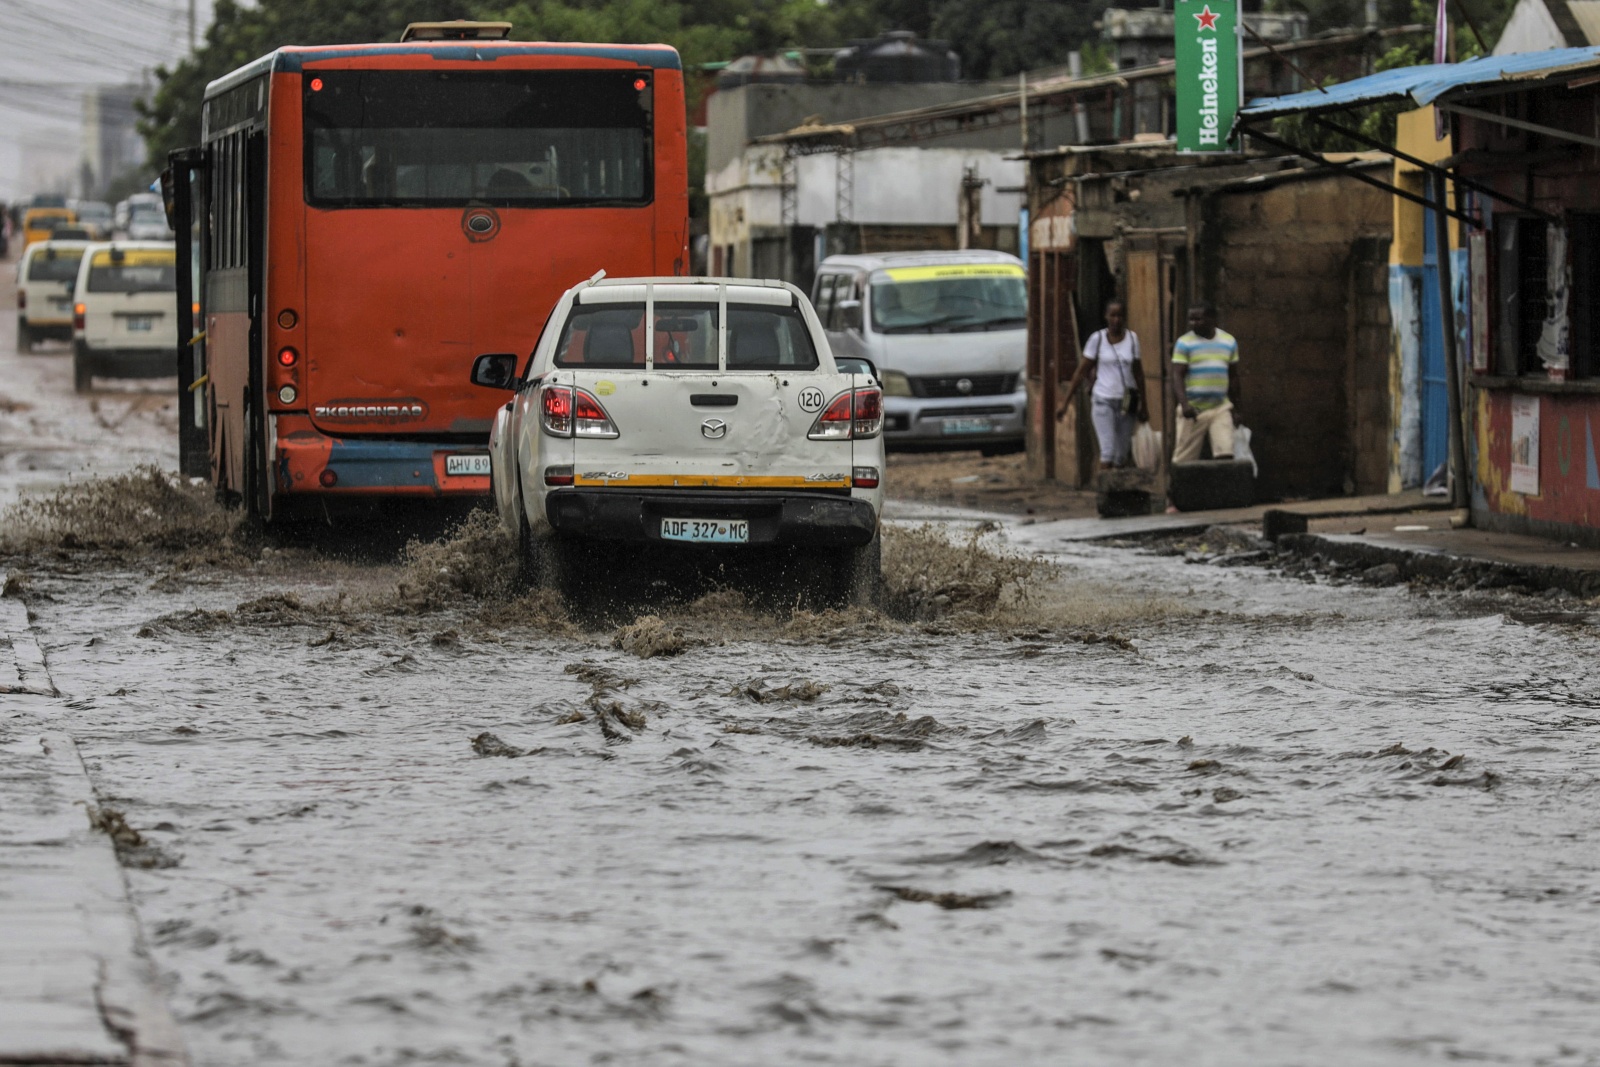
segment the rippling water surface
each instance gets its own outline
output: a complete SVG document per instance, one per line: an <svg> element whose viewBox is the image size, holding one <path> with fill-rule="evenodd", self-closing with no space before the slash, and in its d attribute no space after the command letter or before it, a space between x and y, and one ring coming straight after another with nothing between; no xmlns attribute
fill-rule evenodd
<svg viewBox="0 0 1600 1067"><path fill-rule="evenodd" d="M707 609L681 623L692 640L682 656L642 660L610 646L610 630L562 637L468 624L448 613L321 622L291 612L204 616L276 590L314 600L370 579L358 566L293 580L284 571L163 577L143 569L31 575L30 605L98 790L153 843L160 866L128 872L142 918L199 1064L1207 1064L1600 1063L1600 661L1591 617L1525 624L1507 613L1518 602L1331 587L1108 548L1053 545L1046 525L1010 530L1015 544L1058 553L1063 572L1048 595L1091 618L1082 629L1039 607L1050 628L839 625L800 633Z"/></svg>

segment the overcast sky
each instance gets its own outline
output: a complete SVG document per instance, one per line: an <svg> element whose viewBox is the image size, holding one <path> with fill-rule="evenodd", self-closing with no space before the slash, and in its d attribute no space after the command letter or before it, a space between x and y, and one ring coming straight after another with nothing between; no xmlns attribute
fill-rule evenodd
<svg viewBox="0 0 1600 1067"><path fill-rule="evenodd" d="M141 81L158 65L171 64L189 52L188 17L190 0L0 0L0 119L0 201L34 193L39 174L53 170L74 174L82 151L82 93L88 87ZM197 35L202 38L211 18L212 0L195 0Z"/></svg>

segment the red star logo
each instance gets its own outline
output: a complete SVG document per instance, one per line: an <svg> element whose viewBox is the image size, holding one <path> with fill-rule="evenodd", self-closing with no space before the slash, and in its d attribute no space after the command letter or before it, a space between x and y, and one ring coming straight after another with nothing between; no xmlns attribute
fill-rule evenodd
<svg viewBox="0 0 1600 1067"><path fill-rule="evenodd" d="M1216 31L1215 22L1218 17L1218 13L1211 12L1208 3L1201 13L1195 14L1198 24L1198 28Z"/></svg>

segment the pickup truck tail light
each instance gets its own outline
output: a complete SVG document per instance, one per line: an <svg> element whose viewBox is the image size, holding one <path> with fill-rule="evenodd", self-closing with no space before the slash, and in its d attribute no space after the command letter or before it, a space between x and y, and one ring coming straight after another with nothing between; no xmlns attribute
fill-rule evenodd
<svg viewBox="0 0 1600 1067"><path fill-rule="evenodd" d="M882 392L876 387L864 387L839 394L827 404L814 422L807 437L814 440L866 439L877 436L882 427Z"/></svg>
<svg viewBox="0 0 1600 1067"><path fill-rule="evenodd" d="M569 386L549 385L542 390L540 403L542 423L545 433L558 437L617 438L620 432L598 401L586 391Z"/></svg>

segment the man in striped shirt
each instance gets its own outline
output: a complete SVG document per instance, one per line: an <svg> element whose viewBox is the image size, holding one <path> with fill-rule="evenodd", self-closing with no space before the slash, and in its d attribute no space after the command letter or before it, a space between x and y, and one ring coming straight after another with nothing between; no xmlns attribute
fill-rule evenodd
<svg viewBox="0 0 1600 1067"><path fill-rule="evenodd" d="M1234 411L1238 396L1238 381L1231 369L1238 361L1238 345L1233 336L1218 328L1216 310L1210 303L1202 303L1190 308L1188 314L1189 332L1177 339L1174 345L1172 386L1178 409L1173 462L1186 462L1201 458L1203 443L1209 438L1213 459L1232 459L1234 447Z"/></svg>

